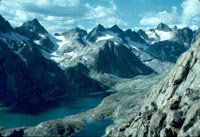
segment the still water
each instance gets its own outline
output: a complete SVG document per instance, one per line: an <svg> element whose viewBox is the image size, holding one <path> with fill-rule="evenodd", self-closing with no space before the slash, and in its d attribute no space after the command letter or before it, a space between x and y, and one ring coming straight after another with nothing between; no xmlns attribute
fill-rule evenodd
<svg viewBox="0 0 200 137"><path fill-rule="evenodd" d="M86 128L83 129L71 136L72 137L101 137L105 134L105 130L107 126L111 125L113 122L113 120L111 119L106 119L102 120L93 122L86 122L87 125Z"/></svg>
<svg viewBox="0 0 200 137"><path fill-rule="evenodd" d="M66 101L62 102L62 105L37 112L37 106L36 108L32 108L32 110L17 110L13 111L7 110L0 110L0 127L7 127L11 128L13 127L30 126L34 126L41 122L54 119L61 118L66 116L75 114L86 111L97 106L102 100L106 95L97 95L99 96L94 96L80 97L72 98ZM38 108L40 107L39 105Z"/></svg>

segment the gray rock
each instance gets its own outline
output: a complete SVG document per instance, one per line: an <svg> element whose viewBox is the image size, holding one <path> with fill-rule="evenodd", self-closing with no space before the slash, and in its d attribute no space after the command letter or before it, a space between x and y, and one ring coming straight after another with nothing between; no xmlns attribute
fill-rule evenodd
<svg viewBox="0 0 200 137"><path fill-rule="evenodd" d="M167 119L167 123L169 123L169 125L175 128L180 128L182 126L184 118L183 120L182 116L182 112L177 110L178 111L170 111L168 114Z"/></svg>

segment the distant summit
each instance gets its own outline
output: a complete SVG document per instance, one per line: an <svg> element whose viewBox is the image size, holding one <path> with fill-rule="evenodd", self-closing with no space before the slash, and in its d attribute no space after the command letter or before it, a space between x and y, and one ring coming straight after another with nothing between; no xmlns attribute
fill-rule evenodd
<svg viewBox="0 0 200 137"><path fill-rule="evenodd" d="M48 52L51 52L55 50L56 48L55 42L54 42L55 40L48 32L40 23L37 19L33 19L32 21L28 21L22 24L24 25L21 26L16 28L16 30L19 34L27 37L32 40L33 40L33 42Z"/></svg>
<svg viewBox="0 0 200 137"><path fill-rule="evenodd" d="M19 32L21 28L21 31L23 29L25 31L32 33L43 33L41 34L47 33L46 29L41 25L39 21L35 18L36 19L31 20L33 21L28 21L24 23L23 24L21 27L16 28ZM23 33L22 31L21 33Z"/></svg>
<svg viewBox="0 0 200 137"><path fill-rule="evenodd" d="M156 29L162 31L171 31L171 29L167 24L161 23L159 24L158 25Z"/></svg>
<svg viewBox="0 0 200 137"><path fill-rule="evenodd" d="M87 35L87 31L84 30L77 27L78 28L71 29L63 33L62 34L66 36L80 37L82 38L83 37Z"/></svg>

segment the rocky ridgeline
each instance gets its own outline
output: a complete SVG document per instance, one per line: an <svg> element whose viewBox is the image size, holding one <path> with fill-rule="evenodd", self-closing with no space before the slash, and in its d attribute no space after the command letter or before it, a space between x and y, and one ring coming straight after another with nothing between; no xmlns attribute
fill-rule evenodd
<svg viewBox="0 0 200 137"><path fill-rule="evenodd" d="M125 124L118 126L110 126L107 130L107 136L126 136L151 137L161 136L162 137L173 137L180 136L178 137L193 136L200 136L200 74L200 53L200 37L190 50L183 54L178 60L174 68L165 79L160 82L159 84L154 86L149 96L145 100L140 111L133 115L133 117L130 121Z"/></svg>
<svg viewBox="0 0 200 137"><path fill-rule="evenodd" d="M69 120L64 120L58 119L60 120L54 120L41 123L38 125L34 127L29 127L11 128L7 129L5 128L1 128L0 126L0 137L28 137L37 136L48 137L52 136L61 137L67 137L73 134L79 130L85 127L84 123L83 123L79 121L73 120L67 119Z"/></svg>

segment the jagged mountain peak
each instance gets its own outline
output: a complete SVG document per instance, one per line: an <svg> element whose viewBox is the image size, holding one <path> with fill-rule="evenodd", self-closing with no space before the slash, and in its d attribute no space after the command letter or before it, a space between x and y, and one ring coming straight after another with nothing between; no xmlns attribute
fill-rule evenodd
<svg viewBox="0 0 200 137"><path fill-rule="evenodd" d="M141 43L145 43L145 41L137 32L130 30L132 29L127 29L129 30L126 30L124 34L126 39L127 38L128 38L132 41Z"/></svg>
<svg viewBox="0 0 200 137"><path fill-rule="evenodd" d="M0 15L0 32L1 32L5 33L13 30L13 29L9 22L7 21Z"/></svg>
<svg viewBox="0 0 200 137"><path fill-rule="evenodd" d="M133 77L137 75L147 75L152 73L153 71L142 63L131 51L128 47L122 44L116 44L113 42L109 40L105 42L101 46L99 51L95 62L94 63L94 64L96 71L104 73L106 73L118 75L118 76L127 78L128 77Z"/></svg>
<svg viewBox="0 0 200 137"><path fill-rule="evenodd" d="M55 41L55 38L49 34L47 30L43 27L37 19L33 19L33 20L25 22L22 26L15 28L16 32L20 33L19 34L29 38L30 39L36 44L43 49L49 52L51 52L55 50L56 48L57 50L57 45Z"/></svg>
<svg viewBox="0 0 200 137"><path fill-rule="evenodd" d="M89 32L86 38L87 40L91 42L95 42L97 39L97 37L102 36L104 35L102 33L106 31L106 29L103 25L99 24L98 23L97 27L93 28L92 31Z"/></svg>
<svg viewBox="0 0 200 137"><path fill-rule="evenodd" d="M37 18L34 18L32 21L33 23L37 25L41 25Z"/></svg>
<svg viewBox="0 0 200 137"><path fill-rule="evenodd" d="M83 37L87 35L87 31L78 27L77 27L73 29L71 29L63 33L62 34L62 35L69 36L69 35L72 36L77 36L75 37L79 36L77 37Z"/></svg>
<svg viewBox="0 0 200 137"><path fill-rule="evenodd" d="M182 28L183 31L186 32L193 32L192 29L187 26L187 27Z"/></svg>
<svg viewBox="0 0 200 137"><path fill-rule="evenodd" d="M158 24L159 25L155 28L158 30L163 31L171 31L171 29L167 24L162 23Z"/></svg>
<svg viewBox="0 0 200 137"><path fill-rule="evenodd" d="M36 19L31 20L33 21L28 21L24 23L23 24L21 27L18 28L23 28L31 32L43 33L47 33L47 30L42 26L38 20L39 19L34 18Z"/></svg>
<svg viewBox="0 0 200 137"><path fill-rule="evenodd" d="M137 32L144 40L148 40L148 37L145 31L141 29L140 28Z"/></svg>
<svg viewBox="0 0 200 137"><path fill-rule="evenodd" d="M98 24L96 28L94 28L94 30L99 31L105 31L106 29L103 25L99 24Z"/></svg>
<svg viewBox="0 0 200 137"><path fill-rule="evenodd" d="M115 24L116 25L114 25L110 28L108 29L111 31L115 33L122 34L123 32L124 31L120 28Z"/></svg>

